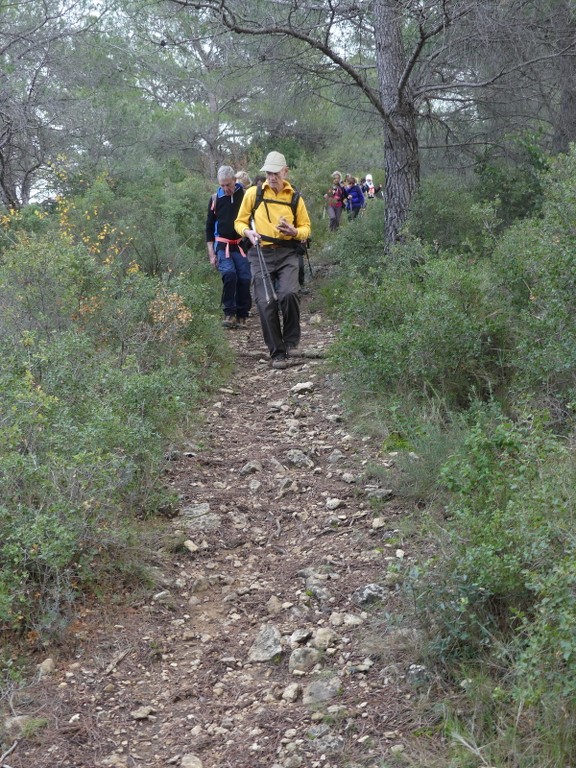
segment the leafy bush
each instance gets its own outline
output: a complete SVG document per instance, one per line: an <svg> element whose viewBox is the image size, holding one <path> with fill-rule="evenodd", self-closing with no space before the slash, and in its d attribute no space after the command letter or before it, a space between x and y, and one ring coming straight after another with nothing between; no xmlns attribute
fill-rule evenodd
<svg viewBox="0 0 576 768"><path fill-rule="evenodd" d="M33 631L39 637L61 629L78 594L127 569L137 517L153 514L171 502L161 483L166 442L176 438L183 423L190 418L203 391L222 376L227 357L211 317L217 305L212 287L198 284L199 272L194 268L176 278L156 279L93 251L89 245L74 244L70 234L43 236L11 231L17 244L4 252L0 266L0 301L3 306L0 346L3 362L0 385L0 627Z"/></svg>
<svg viewBox="0 0 576 768"><path fill-rule="evenodd" d="M373 396L388 399L400 396L413 400L441 400L449 407L465 407L476 396L490 396L501 388L507 378L506 357L508 330L501 296L494 284L490 266L482 263L466 263L455 257L436 257L415 265L399 259L385 269L371 271L372 280L358 278L348 291L341 334L333 350L333 356L353 390L362 397Z"/></svg>
<svg viewBox="0 0 576 768"><path fill-rule="evenodd" d="M549 408L559 423L571 422L571 404L574 398L576 379L576 236L573 225L576 215L576 153L574 149L569 155L560 157L553 163L546 178L545 197L540 219L523 222L514 226L505 234L494 253L494 262L499 281L509 296L509 303L514 314L516 344L511 362L515 369L515 396L530 399L540 407Z"/></svg>
<svg viewBox="0 0 576 768"><path fill-rule="evenodd" d="M58 213L63 230L76 242L81 242L96 258L105 263L115 262L117 266L127 270L134 264L147 274L160 276L164 273L177 273L188 268L196 253L204 246L204 225L211 186L202 178L192 176L167 182L164 174L147 172L135 183L125 182L105 175L97 178L74 196L59 200Z"/></svg>
<svg viewBox="0 0 576 768"><path fill-rule="evenodd" d="M11 249L25 235L37 235L44 234L55 229L55 221L41 205L29 205L19 210L12 208L0 216L0 258L4 251Z"/></svg>
<svg viewBox="0 0 576 768"><path fill-rule="evenodd" d="M573 533L576 514L576 465L571 452L535 417L511 422L493 409L478 408L463 448L443 467L442 478L452 497L447 507L439 556L415 574L411 587L420 618L429 635L429 651L434 662L442 664L451 674L475 676L489 670L495 697L483 704L485 711L483 739L490 741L495 752L505 739L497 717L513 719L510 708L527 709L527 717L515 721L517 746L528 742L533 753L541 756L553 749L563 765L574 757L576 746L565 725L574 720L576 629L574 556L576 552L576 538ZM478 701L471 702L478 723Z"/></svg>
<svg viewBox="0 0 576 768"><path fill-rule="evenodd" d="M576 656L576 567L574 558L576 541L572 532L566 525L565 530L559 529L557 534L566 536L567 543L564 552L557 551L555 561L547 563L546 571L541 569L527 577L527 583L534 597L536 608L530 615L523 618L517 642L518 654L514 669L514 693L517 700L543 704L549 707L553 704L558 705L558 701L573 702L576 691L576 677L574 673Z"/></svg>
<svg viewBox="0 0 576 768"><path fill-rule="evenodd" d="M382 200L372 200L362 215L349 223L343 218L344 223L330 240L329 244L325 247L322 258L338 264L345 275L347 281L357 277L369 280L372 274L377 275L381 272L385 252L384 241L384 222Z"/></svg>
<svg viewBox="0 0 576 768"><path fill-rule="evenodd" d="M442 477L453 497L448 509L451 534L451 566L457 582L475 584L491 606L495 607L502 629L510 625L512 616L526 608L532 603L532 593L526 582L526 573L548 567L549 558L554 556L561 513L571 519L571 509L562 509L563 499L556 496L555 477L551 470L555 463L562 460L564 452L558 443L531 421L516 424L503 419L493 422L482 417L472 426L461 455L456 456L443 468ZM471 605L471 611L477 610L477 602Z"/></svg>
<svg viewBox="0 0 576 768"><path fill-rule="evenodd" d="M406 230L412 235L435 247L439 251L449 251L479 255L489 254L494 246L495 233L498 227L499 206L495 200L481 203L477 200L475 190L472 185L467 185L458 176L445 174L436 174L423 180L413 200Z"/></svg>
<svg viewBox="0 0 576 768"><path fill-rule="evenodd" d="M68 242L52 236L33 236L24 235L14 246L3 254L0 266L0 330L3 336L13 333L20 334L24 332L37 333L45 337L71 326L73 313L78 309L80 300L94 272L94 264L82 246L73 246Z"/></svg>
<svg viewBox="0 0 576 768"><path fill-rule="evenodd" d="M147 274L160 275L165 272L176 273L189 270L199 252L203 261L205 254L205 223L209 199L214 185L206 182L204 178L190 176L175 182L167 182L162 177L152 180L143 193L141 183L128 189L129 197L125 192L117 204L117 224L131 233L132 239L129 251Z"/></svg>
<svg viewBox="0 0 576 768"><path fill-rule="evenodd" d="M405 412L423 413L421 406L428 401L432 409L466 409L472 400L495 398L509 408L547 409L557 427L567 431L572 427L576 387L575 235L572 223L576 217L576 151L553 162L545 178L544 201L539 219L518 222L499 238L490 258L474 258L435 250L432 246L410 238L384 258L381 250L380 222L367 215L361 227L348 226L334 238L333 249L347 255L340 259L340 272L324 291L332 311L343 319L342 332L333 350L333 359L341 368L354 398L375 399L396 407L402 399Z"/></svg>
<svg viewBox="0 0 576 768"><path fill-rule="evenodd" d="M542 175L548 169L549 159L540 147L540 135L526 133L510 137L501 145L506 147L508 155L504 157L498 154L499 150L487 150L483 157L476 164L475 171L479 179L478 194L483 201L490 202L499 201L500 214L504 225L508 226L518 219L539 215L542 206L544 185Z"/></svg>
<svg viewBox="0 0 576 768"><path fill-rule="evenodd" d="M342 373L349 401L362 410L371 432L406 455L414 450L423 461L399 460L407 493L434 493L444 504L442 520L427 518L436 555L415 567L407 585L429 639L427 663L441 666L445 678L471 685L457 690L457 721L462 733L474 731L467 744L482 743L482 761L496 765L513 761L517 766L572 765L576 757L574 692L576 643L575 558L576 465L573 456L574 412L576 400L576 262L576 151L556 159L545 176L537 178L543 192L538 218L515 223L491 245L494 229L488 228L488 240L457 237L447 251L411 236L384 258L376 222L366 218L361 232L348 227L334 237L334 253L347 254L333 283L324 289L341 323L341 332L332 349L332 360ZM434 217L426 218L436 201L430 198L421 223L435 225ZM439 195L439 213L456 215ZM467 765L481 753L468 750Z"/></svg>

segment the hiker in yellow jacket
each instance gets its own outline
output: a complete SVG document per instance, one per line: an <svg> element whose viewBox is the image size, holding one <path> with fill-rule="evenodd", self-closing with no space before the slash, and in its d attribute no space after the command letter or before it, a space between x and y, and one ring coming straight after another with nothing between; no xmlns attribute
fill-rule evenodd
<svg viewBox="0 0 576 768"><path fill-rule="evenodd" d="M288 169L284 155L273 150L267 156L261 171L266 174L266 181L246 190L235 223L235 229L240 236L249 239L252 245L248 253L254 284L254 294L259 313L264 340L270 352L272 367L278 369L289 367L291 357L297 357L301 333L300 326L299 282L298 277L300 249L310 236L310 220L303 200L287 179Z"/></svg>

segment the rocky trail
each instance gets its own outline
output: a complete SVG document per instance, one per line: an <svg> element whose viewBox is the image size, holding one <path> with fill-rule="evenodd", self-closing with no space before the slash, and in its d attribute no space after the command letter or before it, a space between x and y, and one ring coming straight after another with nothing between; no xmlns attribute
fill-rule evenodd
<svg viewBox="0 0 576 768"><path fill-rule="evenodd" d="M394 456L381 456L371 439L349 432L343 419L338 389L322 358L338 330L311 309L308 295L302 304L302 348L308 355L286 370L271 370L262 341L257 317L249 318L247 331L230 330L227 337L237 352L236 373L203 412L203 432L187 450L172 455L167 478L182 500L178 516L160 524L154 588L121 606L86 607L69 633L74 638L42 660L36 680L14 692L3 712L3 753L0 763L5 768L360 768L406 765L409 761L411 736L418 725L414 630L398 627L397 573L411 560L410 542L403 539L401 518L414 512L398 507L385 481L375 482L368 471L372 463L394 473Z"/></svg>

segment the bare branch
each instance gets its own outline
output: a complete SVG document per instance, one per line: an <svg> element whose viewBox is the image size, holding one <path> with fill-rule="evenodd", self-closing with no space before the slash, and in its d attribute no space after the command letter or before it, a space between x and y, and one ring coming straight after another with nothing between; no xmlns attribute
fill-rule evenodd
<svg viewBox="0 0 576 768"><path fill-rule="evenodd" d="M294 26L290 21L290 14L288 24L274 23L263 26L251 25L245 21L240 21L229 3L224 0L169 0L173 3L182 7L198 10L209 10L218 16L224 25L231 31L241 34L256 36L267 36L272 35L289 37L304 43L313 49L319 52L348 75L351 80L364 94L382 118L390 130L394 130L387 111L384 107L377 91L371 87L359 69L352 65L330 45L330 35L333 25L338 21L343 21L341 15L337 16L334 9L332 9L325 24L325 31L322 39L315 38L312 34ZM317 9L325 12L325 7Z"/></svg>

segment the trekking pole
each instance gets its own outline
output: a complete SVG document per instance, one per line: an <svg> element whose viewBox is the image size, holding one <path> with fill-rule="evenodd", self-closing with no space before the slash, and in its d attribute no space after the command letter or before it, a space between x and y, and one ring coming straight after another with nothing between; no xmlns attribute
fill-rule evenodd
<svg viewBox="0 0 576 768"><path fill-rule="evenodd" d="M272 282L259 241L257 241L255 246L256 248L260 267L263 278L263 282L265 295L266 303L270 303L271 299L270 292L275 301L277 298Z"/></svg>
<svg viewBox="0 0 576 768"><path fill-rule="evenodd" d="M268 304L271 300L271 295L274 300L278 300L267 265L262 250L259 237L256 241L255 246L261 271L263 278L264 289L266 302ZM255 230L253 221L252 223L252 229Z"/></svg>
<svg viewBox="0 0 576 768"><path fill-rule="evenodd" d="M313 277L313 271L310 260L308 248L306 246L305 251L306 257L310 273L311 277Z"/></svg>

